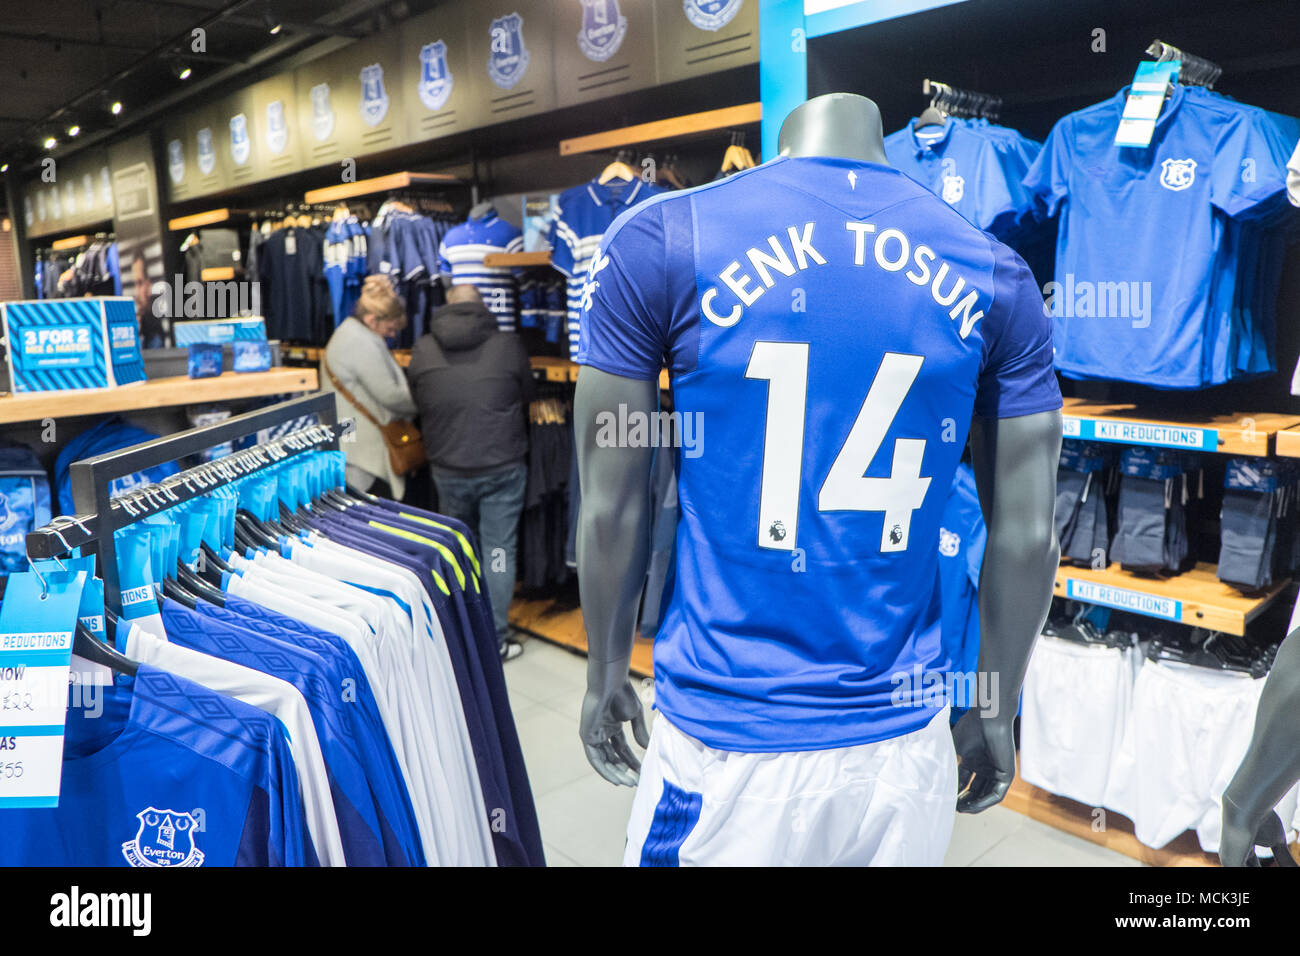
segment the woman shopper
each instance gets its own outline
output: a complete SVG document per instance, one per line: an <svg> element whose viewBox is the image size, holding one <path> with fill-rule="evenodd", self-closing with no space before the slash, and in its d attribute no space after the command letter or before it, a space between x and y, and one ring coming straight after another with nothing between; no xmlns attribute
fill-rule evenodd
<svg viewBox="0 0 1300 956"><path fill-rule="evenodd" d="M405 493L405 478L393 470L387 446L379 428L371 418L381 424L415 417L416 408L405 376L391 354L386 341L406 325L405 305L385 276L377 275L366 277L353 314L338 325L326 346L321 372L322 388L336 392L339 419L352 418L356 432L339 443L346 455L348 483L359 489L400 500ZM364 406L364 412L358 412L357 404Z"/></svg>

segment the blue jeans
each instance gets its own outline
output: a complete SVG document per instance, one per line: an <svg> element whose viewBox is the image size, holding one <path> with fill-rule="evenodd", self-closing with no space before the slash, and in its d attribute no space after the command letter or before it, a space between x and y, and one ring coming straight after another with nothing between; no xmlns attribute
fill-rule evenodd
<svg viewBox="0 0 1300 956"><path fill-rule="evenodd" d="M481 565L486 583L499 644L508 638L508 611L513 594L516 575L517 530L524 500L527 472L525 464L515 464L493 472L472 476L434 470L432 476L438 492L440 512L466 524L477 533Z"/></svg>

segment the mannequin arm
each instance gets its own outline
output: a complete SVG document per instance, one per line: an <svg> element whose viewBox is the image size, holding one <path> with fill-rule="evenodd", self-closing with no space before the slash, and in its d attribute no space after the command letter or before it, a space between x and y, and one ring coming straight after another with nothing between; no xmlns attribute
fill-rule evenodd
<svg viewBox="0 0 1300 956"><path fill-rule="evenodd" d="M992 699L966 713L953 731L962 764L958 782L964 793L957 804L960 812L979 812L1002 801L1015 775L1013 723L1031 652L1049 609L1060 554L1054 527L1055 488L1061 441L1061 415L1056 411L1013 418L973 421L971 447L978 492L988 531L979 590L981 640L978 669L991 678Z"/></svg>
<svg viewBox="0 0 1300 956"><path fill-rule="evenodd" d="M1223 796L1223 832L1219 856L1226 867L1248 864L1259 829L1271 815L1272 809L1300 777L1300 680L1300 632L1299 628L1283 641L1264 686L1257 711L1253 735L1249 748Z"/></svg>
<svg viewBox="0 0 1300 956"><path fill-rule="evenodd" d="M649 740L641 704L628 678L639 605L649 560L651 519L650 478L654 449L649 447L602 447L610 429L600 427L611 418L617 423L622 405L626 414L654 415L658 405L658 382L633 380L585 366L580 372L575 393L574 416L582 497L577 532L577 554L580 594L588 643L588 686L581 715L580 732L589 761L609 782L634 786L639 765L627 745L622 724L630 719L637 742L645 747Z"/></svg>

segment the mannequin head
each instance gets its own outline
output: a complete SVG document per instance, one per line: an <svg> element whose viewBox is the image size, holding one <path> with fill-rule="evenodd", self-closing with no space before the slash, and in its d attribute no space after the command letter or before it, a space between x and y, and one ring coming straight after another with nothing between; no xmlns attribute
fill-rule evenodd
<svg viewBox="0 0 1300 956"><path fill-rule="evenodd" d="M381 338L389 338L397 334L406 324L405 306L401 298L395 293L389 280L382 275L373 275L366 278L353 315Z"/></svg>
<svg viewBox="0 0 1300 956"><path fill-rule="evenodd" d="M779 154L783 156L821 156L854 159L887 165L883 142L883 132L880 111L873 101L863 96L847 93L832 93L810 99L791 111L783 123L778 136Z"/></svg>

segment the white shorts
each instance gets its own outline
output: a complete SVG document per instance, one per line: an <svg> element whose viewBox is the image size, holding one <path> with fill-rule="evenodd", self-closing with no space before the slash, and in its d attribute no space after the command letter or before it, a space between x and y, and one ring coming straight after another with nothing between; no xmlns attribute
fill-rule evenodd
<svg viewBox="0 0 1300 956"><path fill-rule="evenodd" d="M1053 793L1096 807L1104 804L1110 770L1128 725L1138 658L1136 650L1082 645L1046 635L1037 640L1023 687L1020 733L1020 776L1027 782Z"/></svg>
<svg viewBox="0 0 1300 956"><path fill-rule="evenodd" d="M628 826L624 866L729 865L734 866L941 865L952 834L957 792L956 758L946 708L921 730L885 741L838 749L785 753L739 753L712 749L672 725L661 713L655 720Z"/></svg>
<svg viewBox="0 0 1300 956"><path fill-rule="evenodd" d="M1250 740L1263 679L1175 663L1145 661L1135 684L1131 720L1111 773L1105 805L1132 818L1137 838L1149 847L1160 848L1188 829L1196 829L1202 850L1212 853L1218 850L1221 831L1221 797L1245 753Z"/></svg>

